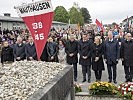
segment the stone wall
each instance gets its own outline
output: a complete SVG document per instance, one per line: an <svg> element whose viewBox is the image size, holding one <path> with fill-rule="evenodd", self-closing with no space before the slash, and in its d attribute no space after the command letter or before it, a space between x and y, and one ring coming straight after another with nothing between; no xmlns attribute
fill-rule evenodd
<svg viewBox="0 0 133 100"><path fill-rule="evenodd" d="M100 95L94 96L92 96L88 93L90 92L78 92L80 93L76 93L75 98L75 100L123 100L123 98L119 98L118 96L108 95L104 95L98 96Z"/></svg>
<svg viewBox="0 0 133 100"><path fill-rule="evenodd" d="M74 95L73 80L73 68L70 66L67 67L62 71L53 79L44 87L41 89L40 89L33 94L30 98L27 99L30 100L76 100L74 99Z"/></svg>

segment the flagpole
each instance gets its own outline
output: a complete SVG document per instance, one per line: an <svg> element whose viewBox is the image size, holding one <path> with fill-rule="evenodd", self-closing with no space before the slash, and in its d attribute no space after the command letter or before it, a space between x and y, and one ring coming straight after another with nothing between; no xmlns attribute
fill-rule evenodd
<svg viewBox="0 0 133 100"><path fill-rule="evenodd" d="M70 27L70 20L69 18L68 27Z"/></svg>

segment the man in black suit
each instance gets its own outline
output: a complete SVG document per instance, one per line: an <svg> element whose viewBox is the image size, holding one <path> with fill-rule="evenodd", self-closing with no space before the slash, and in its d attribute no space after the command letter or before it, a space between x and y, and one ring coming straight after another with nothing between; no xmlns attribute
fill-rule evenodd
<svg viewBox="0 0 133 100"><path fill-rule="evenodd" d="M82 40L78 42L80 43L79 44L78 48L80 56L79 63L80 64L82 65L83 81L81 82L85 82L86 80L86 72L88 75L88 83L90 83L91 75L91 50L90 46L91 48L91 43L89 39L88 41L88 37L87 34L83 34L82 36Z"/></svg>
<svg viewBox="0 0 133 100"><path fill-rule="evenodd" d="M14 46L14 56L16 60L17 61L24 60L26 58L25 49L25 44L23 42L21 37L20 36L17 38L17 42Z"/></svg>
<svg viewBox="0 0 133 100"><path fill-rule="evenodd" d="M114 82L116 84L117 83L116 79L117 71L116 73L117 67L116 66L118 62L119 56L119 44L117 40L113 38L113 34L112 31L109 31L108 34L108 38L105 42L104 47L104 57L107 64L108 73L109 77L107 78L109 78L109 82L112 82L112 77ZM112 76L113 73L113 78Z"/></svg>
<svg viewBox="0 0 133 100"><path fill-rule="evenodd" d="M121 47L121 54L120 52L121 56L121 57L124 67L125 74L126 82L130 82L128 81L132 82L133 74L133 42L131 33L127 33L125 37L125 40L122 42Z"/></svg>
<svg viewBox="0 0 133 100"><path fill-rule="evenodd" d="M69 65L73 65L74 71L74 81L77 81L77 68L78 58L78 54L77 56L78 52L78 43L75 39L75 37L76 36L72 35L71 34L70 39L66 44L65 49L66 54L67 54L66 58L67 62Z"/></svg>
<svg viewBox="0 0 133 100"><path fill-rule="evenodd" d="M26 43L25 50L27 60L31 61L32 60L37 60L37 55L35 46L33 38L32 38L30 35L28 39L29 43L27 45Z"/></svg>

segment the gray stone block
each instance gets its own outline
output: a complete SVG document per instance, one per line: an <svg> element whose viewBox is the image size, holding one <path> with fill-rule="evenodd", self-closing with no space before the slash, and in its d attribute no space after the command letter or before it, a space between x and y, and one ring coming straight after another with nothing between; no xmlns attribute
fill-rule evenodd
<svg viewBox="0 0 133 100"><path fill-rule="evenodd" d="M70 66L68 66L62 71L44 87L35 92L32 96L27 99L29 100L74 100L75 95L74 97L73 79L73 68Z"/></svg>

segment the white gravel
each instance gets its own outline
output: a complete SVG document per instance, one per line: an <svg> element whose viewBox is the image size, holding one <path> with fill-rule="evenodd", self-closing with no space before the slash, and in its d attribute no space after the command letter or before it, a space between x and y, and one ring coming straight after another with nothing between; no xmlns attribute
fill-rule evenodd
<svg viewBox="0 0 133 100"><path fill-rule="evenodd" d="M0 68L0 100L25 100L30 96L36 91L40 88L44 87L47 83L59 73L59 71L64 69L65 65L64 65L57 63L46 62L36 61L21 61L19 62L15 62L12 64L7 64L1 67Z"/></svg>

